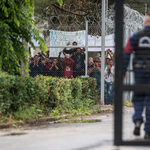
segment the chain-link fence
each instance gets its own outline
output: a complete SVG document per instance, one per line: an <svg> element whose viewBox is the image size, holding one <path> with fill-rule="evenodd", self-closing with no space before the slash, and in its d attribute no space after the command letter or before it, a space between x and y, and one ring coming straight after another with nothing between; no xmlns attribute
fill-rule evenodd
<svg viewBox="0 0 150 150"><path fill-rule="evenodd" d="M106 83L113 83L114 75L110 73L109 68L107 71L107 65L111 62L114 71L115 62L114 55L115 57L114 48L114 35L115 5L108 6L108 2L106 1L106 15L105 23L106 21L105 34L106 32L105 42L106 48L105 46L104 70L101 70L101 44L102 36L101 38L102 26L102 16L101 3L94 3L88 2L84 7L88 8L92 8L88 14L84 15L86 13L80 8L85 4L80 1L76 4L64 4L61 10L58 6L54 5L51 7L47 8L45 16L41 19L38 14L35 17L37 21L37 28L42 31L42 35L46 42L49 49L46 55L42 54L39 49L35 51L32 50L32 57L36 54L38 55L39 64L37 69L35 69L34 64L30 65L31 73L30 73L33 77L39 74L38 71L45 76L60 77L75 78L79 76L90 75L88 76L96 78L98 85L99 90L102 86L102 92L105 93L105 97L109 97L108 92L111 87ZM131 9L128 5L124 5L125 15L124 21L125 23L125 33L127 33L124 39L126 42L128 32L133 32L134 28L138 29L142 27L141 19L143 16L135 10ZM129 73L132 71L129 71L128 75L125 82L126 84L131 82L133 74ZM131 100L133 94L125 93L124 100L128 99ZM88 22L88 30L86 36L86 19ZM112 104L113 99L108 101L112 101L107 103L105 99L105 104ZM72 13L72 11L79 9L79 13ZM135 25L131 24L131 19L137 23ZM101 86L101 80L104 80L104 84ZM105 76L101 79L101 73ZM86 46L86 39L88 39L88 43ZM99 65L95 65L95 61ZM77 47L71 47L75 45ZM85 58L87 53L87 59ZM97 70L95 66L98 66ZM100 94L101 89L98 94ZM40 68L39 66L43 66Z"/></svg>

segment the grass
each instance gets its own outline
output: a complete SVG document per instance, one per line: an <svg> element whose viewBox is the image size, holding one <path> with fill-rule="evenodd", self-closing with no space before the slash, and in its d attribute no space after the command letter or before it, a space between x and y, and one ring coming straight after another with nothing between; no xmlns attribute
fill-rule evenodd
<svg viewBox="0 0 150 150"><path fill-rule="evenodd" d="M37 122L40 123L40 119L42 119L42 117L49 117L54 118L55 122L56 120L60 120L61 123L65 122L65 119L67 115L67 119L72 119L72 122L71 120L65 123L85 123L100 122L99 120L95 120L91 119L92 120L87 120L83 119L83 115L84 116L95 114L102 113L102 111L100 105L94 105L93 107L87 110L83 111L79 110L75 110L69 113L65 114L58 114L55 116L51 114L51 115L44 116L40 114L41 112L39 113L39 111L32 111L35 109L27 108L29 109L19 111L13 115L11 114L4 116L0 115L0 128L11 128L9 127L17 128L26 124L36 124ZM77 118L75 117L81 117L81 120L73 120L73 118ZM41 115L39 117L39 114ZM56 118L60 117L59 118L59 119ZM60 118L61 116L61 120Z"/></svg>

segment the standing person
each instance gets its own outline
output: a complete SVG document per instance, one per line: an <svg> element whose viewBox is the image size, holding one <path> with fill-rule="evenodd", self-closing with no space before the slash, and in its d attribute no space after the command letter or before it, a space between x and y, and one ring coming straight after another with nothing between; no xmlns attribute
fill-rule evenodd
<svg viewBox="0 0 150 150"><path fill-rule="evenodd" d="M51 67L49 68L50 72L50 76L54 77L58 76L59 67L58 66L58 60L55 58L54 57Z"/></svg>
<svg viewBox="0 0 150 150"><path fill-rule="evenodd" d="M81 52L81 48L77 48L76 53L74 53L73 58L74 62L75 60L74 71L74 78L78 76L84 75L85 73L85 69L84 56Z"/></svg>
<svg viewBox="0 0 150 150"><path fill-rule="evenodd" d="M72 79L73 77L73 68L75 63L73 59L71 58L72 56L72 54L69 56L66 55L64 51L63 53L65 56L65 58L62 63L63 65L64 70L64 74L63 77L66 78Z"/></svg>
<svg viewBox="0 0 150 150"><path fill-rule="evenodd" d="M94 60L94 66L88 69L88 73L90 76L91 77L95 78L97 82L97 86L99 95L100 95L101 85L101 80L100 82L101 76L101 69L102 68L98 67L99 60L98 62L96 57Z"/></svg>
<svg viewBox="0 0 150 150"><path fill-rule="evenodd" d="M44 52L40 52L39 51L38 56L39 61L45 59L46 58L44 54L42 53Z"/></svg>
<svg viewBox="0 0 150 150"><path fill-rule="evenodd" d="M111 104L112 106L113 102L113 98L114 86L114 66L112 64L113 62L110 58L109 63L105 69L104 73L105 81L105 103L106 105Z"/></svg>
<svg viewBox="0 0 150 150"><path fill-rule="evenodd" d="M40 62L38 62L38 57L36 54L34 57L34 63L33 61L30 65L30 68L29 69L31 70L30 75L33 77L38 76L36 75L42 74L43 68L43 64Z"/></svg>
<svg viewBox="0 0 150 150"><path fill-rule="evenodd" d="M43 75L46 76L50 76L50 70L49 69L52 63L50 61L48 57L47 56L45 60L43 60L43 66L44 64L43 71Z"/></svg>
<svg viewBox="0 0 150 150"><path fill-rule="evenodd" d="M124 61L124 66L125 72L129 63L130 58L130 54L134 51L135 52L135 56L133 61L133 65L135 76L135 84L150 84L150 44L149 39L150 41L150 11L146 16L144 22L144 27L141 31L137 32L136 32L131 36L130 36L126 45L124 49L124 55L123 53ZM133 121L135 125L134 134L134 135L139 136L140 134L140 127L141 125L144 121L142 115L144 108L145 106L146 108L145 114L146 118L144 131L145 129L145 134L144 138L146 139L150 139L150 92L146 92L138 93L140 92L135 92L132 100L134 107Z"/></svg>
<svg viewBox="0 0 150 150"><path fill-rule="evenodd" d="M58 73L58 77L63 77L63 67L62 62L60 57L62 52L59 52L58 61L58 66L59 68Z"/></svg>
<svg viewBox="0 0 150 150"><path fill-rule="evenodd" d="M66 48L64 48L63 52L67 53L65 54L70 54L71 56L71 53L73 58L73 54L76 52L77 48L71 48L70 50L66 50ZM74 41L72 44L73 46L77 46L77 42ZM68 41L67 46L70 45L70 41L69 43Z"/></svg>
<svg viewBox="0 0 150 150"><path fill-rule="evenodd" d="M89 69L94 66L93 58L91 57L89 57L88 62L88 69Z"/></svg>

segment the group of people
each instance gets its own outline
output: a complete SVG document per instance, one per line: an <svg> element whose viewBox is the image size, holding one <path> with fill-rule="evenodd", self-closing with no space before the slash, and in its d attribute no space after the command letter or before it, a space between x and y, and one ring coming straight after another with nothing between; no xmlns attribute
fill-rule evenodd
<svg viewBox="0 0 150 150"><path fill-rule="evenodd" d="M71 79L85 74L85 58L84 49L79 48L75 48L68 50L67 51L65 47L63 51L59 52L59 56L56 58L49 58L46 54L45 56L42 52L38 54L40 55L35 55L33 60L32 58L30 61L30 70L31 70L30 74L33 78L34 77L38 75L41 74L45 76L60 77L68 78ZM65 58L64 59L60 57L61 55L62 52ZM73 45L75 46L78 44L75 42L73 42Z"/></svg>
<svg viewBox="0 0 150 150"><path fill-rule="evenodd" d="M49 58L48 55L45 55L41 52L34 56L34 58L30 59L30 76L34 77L40 74L47 76L58 77L62 77L70 79L75 78L79 76L85 75L85 52L84 54L85 49L77 48L73 48L67 51L64 47L63 51L59 52L59 56L56 58ZM108 48L105 58L105 103L106 105L111 104L113 104L113 99L114 79L114 53L109 49ZM101 86L101 57L95 57L94 60L91 56L88 60L88 75L91 77L95 78L97 82L97 86L99 94L100 96ZM77 42L73 42L72 44L73 46L77 46ZM60 57L63 52L64 58ZM68 46L71 43L67 43Z"/></svg>
<svg viewBox="0 0 150 150"><path fill-rule="evenodd" d="M113 98L114 88L114 64L115 56L113 52L109 49L108 48L105 56L105 68L104 72L105 86L105 104L107 105L111 104L111 106L114 102ZM93 61L93 59L91 56L88 60L88 72L89 76L95 78L97 82L97 85L99 94L100 96L101 88L101 57L95 57Z"/></svg>

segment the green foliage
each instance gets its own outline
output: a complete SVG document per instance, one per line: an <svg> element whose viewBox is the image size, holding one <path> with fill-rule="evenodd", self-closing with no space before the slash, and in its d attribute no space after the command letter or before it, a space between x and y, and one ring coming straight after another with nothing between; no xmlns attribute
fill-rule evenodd
<svg viewBox="0 0 150 150"><path fill-rule="evenodd" d="M38 119L38 118L43 116L42 110L37 108L35 104L32 105L26 108L23 108L20 106L18 111L14 113L14 119L18 120L21 119L25 121L27 120L32 121L32 119Z"/></svg>
<svg viewBox="0 0 150 150"><path fill-rule="evenodd" d="M19 1L13 0L1 0L0 3L0 42L0 49L1 47L0 54L0 68L2 68L2 70L6 71L12 74L16 71L18 72L20 71L17 66L19 65L18 63L18 59L24 63L27 67L27 55L28 51L22 41L25 41L29 43L34 48L35 48L33 43L31 42L32 37L37 41L39 42L41 51L42 50L46 50L46 48L44 40L39 35L40 31L36 30L35 27L35 22L33 18L32 18L34 11L34 0L17 0Z"/></svg>
<svg viewBox="0 0 150 150"><path fill-rule="evenodd" d="M6 73L0 72L0 84L1 82L0 90L0 113L4 115L11 114L17 119L21 119L25 120L33 116L33 118L39 118L40 116L47 115L51 114L55 120L58 114L70 113L74 114L75 113L81 114L82 116L86 114L84 113L93 106L95 102L95 98L97 94L96 85L96 80L92 78L82 79L78 78L72 79L57 78L49 77L38 76L34 78L28 76L24 77L10 75Z"/></svg>
<svg viewBox="0 0 150 150"><path fill-rule="evenodd" d="M54 119L55 121L58 115L59 115L59 111L56 109L52 110L51 116L52 115Z"/></svg>

